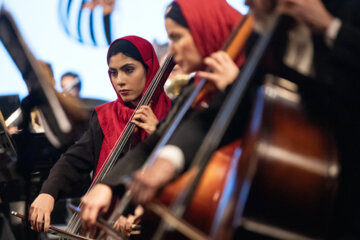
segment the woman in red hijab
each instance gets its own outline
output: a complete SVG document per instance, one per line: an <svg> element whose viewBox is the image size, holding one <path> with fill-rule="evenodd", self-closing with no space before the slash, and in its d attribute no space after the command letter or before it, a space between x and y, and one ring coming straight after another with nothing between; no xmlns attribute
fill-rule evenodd
<svg viewBox="0 0 360 240"><path fill-rule="evenodd" d="M197 72L195 79L195 84L197 83L197 79L204 78L214 83L220 91L224 91L227 86L233 82L239 72L239 67L244 63L245 57L244 53L240 53L235 64L225 52L219 50L227 39L232 31L241 20L242 15L234 9L224 0L200 0L196 1L186 0L175 0L168 9L166 14L165 25L171 44L170 43L169 54L174 56L175 61L185 73ZM219 103L215 103L216 107L211 107L204 112L193 116L182 123L169 141L166 146L164 146L153 165L144 171L137 171L134 175L134 180L131 186L134 200L141 203L146 202L156 194L158 188L164 185L180 172L191 162L199 146L219 108ZM163 169L162 173L154 174L154 169ZM204 69L212 69L209 71Z"/></svg>
<svg viewBox="0 0 360 240"><path fill-rule="evenodd" d="M244 54L240 54L235 64L225 52L219 51L235 26L240 22L242 15L234 9L224 0L175 0L167 10L165 24L168 35L171 42L169 54L174 56L176 62L185 73L197 72L197 77L204 77L213 82L221 91L225 89L227 85L231 84L239 72L239 68L244 61ZM184 167L192 160L192 155L199 145L200 138L204 136L214 116L212 114L204 124L198 125L194 128L184 128L180 126L170 140L171 144L161 149L155 162L149 167L143 170L135 172L131 189L135 201L141 203L146 202L152 198L160 188L182 171ZM102 183L97 185L86 195L82 199L82 218L84 225L90 227L95 221L97 214L108 208L113 191L120 182L116 178L122 173L121 168L117 164ZM142 147L146 143L150 146L150 138L129 154L137 159L150 154ZM132 218L124 224L123 232L131 232ZM183 89L180 98L189 91ZM154 134L161 135L160 128ZM213 71L204 71L209 66ZM204 113L202 120L209 116ZM190 120L194 119L189 113L188 115ZM186 88L191 89L192 85Z"/></svg>
<svg viewBox="0 0 360 240"><path fill-rule="evenodd" d="M146 40L136 36L128 36L116 40L110 45L107 56L107 61L109 68L109 76L114 89L118 97L115 101L96 107L90 122L90 127L84 134L81 139L68 149L61 157L51 170L49 177L44 183L39 195L30 206L29 218L32 226L37 231L48 231L50 222L50 214L53 210L55 199L64 194L69 193L73 186L92 171L94 171L94 179L97 178L112 151L113 148L122 135L127 124L130 120L139 127L139 131L135 131L127 144L127 149L131 148L144 139L155 130L158 119L164 118L171 106L170 100L165 94L163 90L163 86L158 86L151 103L151 107L147 106L141 106L138 110L134 110L149 86L156 73L159 68L158 60L152 45ZM43 220L45 224L42 228Z"/></svg>
<svg viewBox="0 0 360 240"><path fill-rule="evenodd" d="M175 62L187 73L199 71L199 79L204 77L214 82L221 91L236 77L239 68L243 63L245 59L244 54L239 54L237 61L237 68L226 53L220 50L232 31L242 18L242 15L234 9L224 0L199 1L179 0L175 0L168 9L166 14L165 25L171 43L169 53L175 57ZM212 74L204 71L206 67L212 68ZM233 67L233 71L223 71L224 68ZM232 73L234 76L227 76L226 73Z"/></svg>

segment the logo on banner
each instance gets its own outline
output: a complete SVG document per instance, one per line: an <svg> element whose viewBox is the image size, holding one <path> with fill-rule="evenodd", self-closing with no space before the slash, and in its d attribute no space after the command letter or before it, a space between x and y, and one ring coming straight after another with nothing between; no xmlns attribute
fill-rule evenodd
<svg viewBox="0 0 360 240"><path fill-rule="evenodd" d="M77 40L81 43L97 46L105 46L110 44L114 40L112 36L112 17L117 0L59 0L59 17L67 35Z"/></svg>

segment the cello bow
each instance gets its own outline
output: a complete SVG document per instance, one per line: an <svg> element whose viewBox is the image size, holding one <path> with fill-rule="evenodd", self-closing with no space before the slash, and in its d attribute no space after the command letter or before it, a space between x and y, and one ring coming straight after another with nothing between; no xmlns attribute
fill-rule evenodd
<svg viewBox="0 0 360 240"><path fill-rule="evenodd" d="M49 229L51 230L50 233L57 235L61 237L64 237L68 239L75 240L96 240L94 239L85 237L77 234L73 234L56 227L50 225ZM11 214L12 215L17 217L21 219L22 221L26 221L26 220L25 216L15 211L12 211Z"/></svg>
<svg viewBox="0 0 360 240"><path fill-rule="evenodd" d="M99 227L102 231L96 239L101 239L106 236L104 235L106 234L110 236L115 240L128 240L128 238L119 231L118 231L111 226L107 221L102 218L98 217L95 223L95 224L98 228ZM68 207L73 213L80 214L81 210L80 208L75 206L71 204L68 204Z"/></svg>

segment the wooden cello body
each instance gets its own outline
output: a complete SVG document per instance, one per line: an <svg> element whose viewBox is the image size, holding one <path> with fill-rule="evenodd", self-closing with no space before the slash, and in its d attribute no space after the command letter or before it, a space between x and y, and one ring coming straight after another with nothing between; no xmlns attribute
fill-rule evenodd
<svg viewBox="0 0 360 240"><path fill-rule="evenodd" d="M241 140L237 140L221 148L214 153L206 169L194 195L182 219L191 225L196 231L200 231L204 236L209 235L218 206L224 194L226 194L226 188L231 170L238 161L239 155L235 154L241 153ZM177 198L191 182L197 171L189 171L186 172L176 180L165 187L156 199L156 202L167 207L171 206ZM142 233L144 239L154 239L153 235L159 219L150 212L147 212L143 220L144 223ZM189 236L185 237L186 234L179 234L180 230L176 231L166 234L162 239L191 239ZM196 237L192 239L197 239Z"/></svg>
<svg viewBox="0 0 360 240"><path fill-rule="evenodd" d="M184 216L184 219L192 224L197 228L205 233L209 233L211 228L212 222L218 205L223 193L225 187L228 174L232 165L234 152L238 147L239 149L242 141L238 140L223 147L214 153L205 171L197 190L194 195L193 199ZM166 205L171 205L177 196L191 181L191 172L187 172L180 178L166 187L159 196L159 200Z"/></svg>
<svg viewBox="0 0 360 240"><path fill-rule="evenodd" d="M215 239L220 239L234 228L240 227L248 231L280 239L317 239L325 237L328 232L336 196L339 171L336 146L332 135L325 127L312 121L307 114L301 103L301 97L296 91L297 85L286 80L268 76L266 82L259 90L254 108L251 122L244 140L243 153L239 161L238 180L234 196L238 205L231 216L225 216L215 230Z"/></svg>

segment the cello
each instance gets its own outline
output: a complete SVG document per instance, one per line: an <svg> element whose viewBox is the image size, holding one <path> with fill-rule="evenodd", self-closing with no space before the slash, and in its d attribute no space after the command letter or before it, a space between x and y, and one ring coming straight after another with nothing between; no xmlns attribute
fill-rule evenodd
<svg viewBox="0 0 360 240"><path fill-rule="evenodd" d="M243 168L243 181L239 181L239 196L247 194L246 198L239 199L237 209L238 214L235 219L236 225L241 225L246 230L281 239L316 239L325 237L329 226L337 192L338 178L340 169L337 157L337 148L334 141L334 137L325 126L313 121L304 107L301 100L301 96L297 91L297 85L284 79L268 75L263 85L259 89L255 104L251 123L244 140L244 151L239 163ZM245 185L250 186L250 189L245 190Z"/></svg>
<svg viewBox="0 0 360 240"><path fill-rule="evenodd" d="M111 152L97 174L94 179L88 191L96 184L102 180L108 173L119 158L120 155L123 151L136 127L137 126L133 123L131 121L137 109L138 109L143 105L149 105L151 100L155 97L156 90L159 86L163 86L166 80L175 64L172 56L168 56L161 67L157 72L146 91L137 105L133 114L130 118L120 136L117 140ZM69 222L66 230L71 233L78 233L80 229L81 225L80 218L77 214L73 214Z"/></svg>

